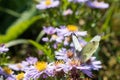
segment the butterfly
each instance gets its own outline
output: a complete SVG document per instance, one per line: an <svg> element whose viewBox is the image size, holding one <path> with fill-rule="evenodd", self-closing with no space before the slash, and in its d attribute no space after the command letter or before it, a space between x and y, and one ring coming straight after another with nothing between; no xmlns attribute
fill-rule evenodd
<svg viewBox="0 0 120 80"><path fill-rule="evenodd" d="M97 49L99 47L99 43L101 39L101 36L99 35L97 35L90 40L82 49L82 46L80 44L78 39L76 35L72 34L72 40L75 47L76 53L75 52L75 57L76 57L81 60L82 64L83 63L89 60L90 58Z"/></svg>

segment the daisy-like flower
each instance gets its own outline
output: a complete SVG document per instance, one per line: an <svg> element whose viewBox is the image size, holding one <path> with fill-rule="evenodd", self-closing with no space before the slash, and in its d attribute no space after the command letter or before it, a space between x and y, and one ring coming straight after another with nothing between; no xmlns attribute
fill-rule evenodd
<svg viewBox="0 0 120 80"><path fill-rule="evenodd" d="M87 65L91 67L91 69L96 70L100 70L98 69L102 68L101 63L100 61L96 61L96 57L92 57L91 56L90 61Z"/></svg>
<svg viewBox="0 0 120 80"><path fill-rule="evenodd" d="M75 2L82 3L87 1L89 0L67 0L70 2Z"/></svg>
<svg viewBox="0 0 120 80"><path fill-rule="evenodd" d="M60 50L55 52L55 55L57 56L55 56L57 60L62 60L66 62L72 57L73 57L73 52L69 50L67 50L64 48L60 49Z"/></svg>
<svg viewBox="0 0 120 80"><path fill-rule="evenodd" d="M9 50L8 47L7 49L5 45L1 45L0 48L0 54L8 51Z"/></svg>
<svg viewBox="0 0 120 80"><path fill-rule="evenodd" d="M78 31L78 27L74 25L67 25L66 27L62 26L61 25L60 29L57 29L57 33L58 33L64 36L69 36L73 33L77 36L83 36L87 35L87 32L85 31Z"/></svg>
<svg viewBox="0 0 120 80"><path fill-rule="evenodd" d="M53 76L64 76L66 72L66 74L67 74L69 70L69 67L63 62L65 61L60 60L58 61L49 63L50 66L53 66Z"/></svg>
<svg viewBox="0 0 120 80"><path fill-rule="evenodd" d="M55 40L59 42L60 41L61 41L59 37L55 34L56 32L56 28L49 26L51 27L43 27L43 31L48 35L51 35L52 36L50 40L48 37L43 37L42 40L46 42L55 41Z"/></svg>
<svg viewBox="0 0 120 80"><path fill-rule="evenodd" d="M0 66L0 75L2 76L7 80L15 80L13 73L13 72L10 68L6 67L2 68Z"/></svg>
<svg viewBox="0 0 120 80"><path fill-rule="evenodd" d="M92 75L93 74L85 73L84 71L89 71L90 70L91 72L91 66L85 65L81 65L81 63L79 59L74 58L74 56L72 55L74 55L72 51L68 51L68 53L66 49L61 49L63 50L59 50L59 52L56 52L56 58L59 60L63 60L65 63L66 67L68 70L69 71L73 69L75 69L81 71L83 71L86 75L90 76L88 75Z"/></svg>
<svg viewBox="0 0 120 80"><path fill-rule="evenodd" d="M72 59L67 62L65 63L70 66L69 67L70 71L74 66L76 69L85 70L87 69L88 70L91 68L89 66L85 65L81 65L81 64L80 60L76 59Z"/></svg>
<svg viewBox="0 0 120 80"><path fill-rule="evenodd" d="M73 56L75 55L74 52L75 51L68 51L67 53L67 50L63 48L64 49L62 49L57 52L55 52L56 57L58 60L62 60L66 63L63 63L67 66L67 70L68 68L70 72L72 70L73 71L74 70L81 71L85 74L90 77L93 77L92 70L100 70L98 69L102 68L101 63L100 61L96 61L96 57L91 57L89 61L84 63L81 63L80 59L79 59ZM76 74L78 74L77 71Z"/></svg>
<svg viewBox="0 0 120 80"><path fill-rule="evenodd" d="M33 65L39 60L37 58L33 57L30 57L26 58L26 60L21 62L22 63L13 64L9 64L8 67L16 71L24 71L24 70L32 65Z"/></svg>
<svg viewBox="0 0 120 80"><path fill-rule="evenodd" d="M93 77L92 70L98 70L102 68L101 63L100 61L96 61L96 59L95 61L96 57L91 57L89 61L86 63L82 65L85 65L90 67L90 69L88 70L83 70L81 71L90 77Z"/></svg>
<svg viewBox="0 0 120 80"><path fill-rule="evenodd" d="M73 46L71 42L71 34L74 34L79 37L82 36L84 36L88 33L85 31L78 31L78 27L74 25L69 25L67 26L60 26L60 28L56 28L56 32L59 38L60 38L60 35L62 37L61 40L63 42L64 46L70 45L72 48ZM63 38L63 39L62 40L62 38ZM82 41L83 41L83 40L82 39Z"/></svg>
<svg viewBox="0 0 120 80"><path fill-rule="evenodd" d="M68 25L67 27L65 26L60 26L60 28L56 28L49 26L51 27L45 27L43 28L44 32L49 36L47 37L43 37L42 40L46 42L54 42L53 47L54 48L56 49L57 48L59 44L63 44L65 46L71 45L71 37L70 37L73 32L76 36L81 37L79 36L84 36L88 33L85 31L78 31L78 27L74 25Z"/></svg>
<svg viewBox="0 0 120 80"><path fill-rule="evenodd" d="M94 0L93 2L90 0L86 2L87 5L92 8L97 8L104 9L109 7L109 4L108 3L100 2L96 1L98 0Z"/></svg>
<svg viewBox="0 0 120 80"><path fill-rule="evenodd" d="M8 65L8 67L15 71L23 71L30 66L27 62L23 61L21 63L11 64Z"/></svg>
<svg viewBox="0 0 120 80"><path fill-rule="evenodd" d="M43 31L48 35L51 35L55 33L56 31L57 30L53 27L51 26L49 27L43 27Z"/></svg>
<svg viewBox="0 0 120 80"><path fill-rule="evenodd" d="M53 74L53 67L51 66L46 62L42 62L38 61L38 63L37 61L35 65L30 67L31 68L26 69L25 73L26 71L25 76L25 80L29 80L32 79L36 80L40 78L40 77L43 78L44 78L44 76L48 77L46 76L52 76Z"/></svg>
<svg viewBox="0 0 120 80"><path fill-rule="evenodd" d="M60 4L59 0L42 0L38 5L37 3L36 8L41 9L39 10L44 10L44 9L56 7Z"/></svg>
<svg viewBox="0 0 120 80"><path fill-rule="evenodd" d="M69 60L67 63L66 61L66 65L70 68L69 69L71 75L70 76L74 79L79 79L80 75L80 72L82 72L87 75L90 76L88 75L93 75L91 74L93 72L90 71L91 73L86 73L83 71L89 71L90 69L90 66L84 65L81 64L80 60L76 59L73 59Z"/></svg>
<svg viewBox="0 0 120 80"><path fill-rule="evenodd" d="M81 71L85 74L90 77L93 77L92 70L100 70L98 69L102 68L101 63L100 61L96 61L95 58L96 57L91 57L89 62L83 63L80 62L80 60L75 58L70 60L67 62L66 63L68 66L69 64L69 69L72 70L74 68Z"/></svg>

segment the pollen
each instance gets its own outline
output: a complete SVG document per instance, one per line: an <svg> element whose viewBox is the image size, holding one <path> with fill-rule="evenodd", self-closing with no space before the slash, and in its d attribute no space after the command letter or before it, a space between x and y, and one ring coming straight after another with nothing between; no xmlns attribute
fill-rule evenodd
<svg viewBox="0 0 120 80"><path fill-rule="evenodd" d="M47 63L45 62L39 62L41 61L38 62L34 65L35 67L38 71L42 71L46 69L47 67Z"/></svg>
<svg viewBox="0 0 120 80"><path fill-rule="evenodd" d="M23 66L19 63L18 62L17 66L20 70L22 67Z"/></svg>
<svg viewBox="0 0 120 80"><path fill-rule="evenodd" d="M74 66L79 66L80 65L80 61L78 60L72 60L69 64L73 66L76 65Z"/></svg>
<svg viewBox="0 0 120 80"><path fill-rule="evenodd" d="M56 61L55 64L56 66L60 64L64 64L64 61L60 60L58 61Z"/></svg>
<svg viewBox="0 0 120 80"><path fill-rule="evenodd" d="M5 73L10 75L10 73L11 75L13 71L9 68L8 67L4 67L3 69Z"/></svg>
<svg viewBox="0 0 120 80"><path fill-rule="evenodd" d="M50 5L52 3L51 0L46 0L45 4L48 5Z"/></svg>
<svg viewBox="0 0 120 80"><path fill-rule="evenodd" d="M78 30L78 27L74 25L68 25L67 28L68 30L73 32Z"/></svg>
<svg viewBox="0 0 120 80"><path fill-rule="evenodd" d="M16 80L22 80L24 77L24 73L22 73L24 72L20 73L16 76Z"/></svg>
<svg viewBox="0 0 120 80"><path fill-rule="evenodd" d="M66 53L68 58L72 58L74 54L73 53L72 51L68 50Z"/></svg>

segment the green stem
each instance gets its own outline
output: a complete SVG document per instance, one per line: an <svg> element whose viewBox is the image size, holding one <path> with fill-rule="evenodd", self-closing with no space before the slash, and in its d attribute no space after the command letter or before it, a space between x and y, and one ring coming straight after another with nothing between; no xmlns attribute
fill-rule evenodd
<svg viewBox="0 0 120 80"><path fill-rule="evenodd" d="M11 15L15 17L20 17L21 14L18 13L12 10L1 7L0 6L0 11L4 12Z"/></svg>
<svg viewBox="0 0 120 80"><path fill-rule="evenodd" d="M15 40L8 42L10 43L5 44L6 47L10 47L20 44L28 44L29 43L28 40L22 39L18 39L20 40Z"/></svg>
<svg viewBox="0 0 120 80"><path fill-rule="evenodd" d="M45 33L44 31L41 31L36 39L36 42L39 42L42 37Z"/></svg>

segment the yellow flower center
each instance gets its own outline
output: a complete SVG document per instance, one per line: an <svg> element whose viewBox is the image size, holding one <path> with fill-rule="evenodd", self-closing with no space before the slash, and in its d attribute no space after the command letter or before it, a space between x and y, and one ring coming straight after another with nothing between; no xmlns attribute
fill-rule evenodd
<svg viewBox="0 0 120 80"><path fill-rule="evenodd" d="M74 25L68 25L67 28L68 30L73 32L78 30L78 27Z"/></svg>
<svg viewBox="0 0 120 80"><path fill-rule="evenodd" d="M57 66L61 64L63 64L65 63L61 60L57 61L55 63L56 67Z"/></svg>
<svg viewBox="0 0 120 80"><path fill-rule="evenodd" d="M51 0L46 0L45 4L48 5L50 5L52 3Z"/></svg>
<svg viewBox="0 0 120 80"><path fill-rule="evenodd" d="M24 77L24 73L22 73L24 72L20 73L16 76L16 80L22 80Z"/></svg>
<svg viewBox="0 0 120 80"><path fill-rule="evenodd" d="M35 67L38 71L42 71L46 69L47 67L47 63L45 62L38 62L34 65Z"/></svg>
<svg viewBox="0 0 120 80"><path fill-rule="evenodd" d="M58 36L54 34L55 35L52 35L53 40L54 39L57 39L58 37Z"/></svg>
<svg viewBox="0 0 120 80"><path fill-rule="evenodd" d="M10 73L11 75L13 71L9 68L8 67L4 67L3 69L5 73L10 75Z"/></svg>

